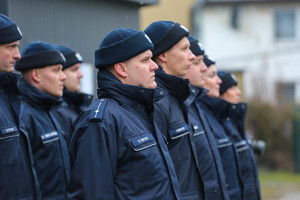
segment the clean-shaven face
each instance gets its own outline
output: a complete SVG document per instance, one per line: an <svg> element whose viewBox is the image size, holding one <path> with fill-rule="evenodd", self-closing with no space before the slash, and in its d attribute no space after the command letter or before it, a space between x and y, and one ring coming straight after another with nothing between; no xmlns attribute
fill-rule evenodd
<svg viewBox="0 0 300 200"><path fill-rule="evenodd" d="M3 72L10 72L14 71L14 67L16 60L20 59L21 56L20 55L19 48L18 50L19 41L15 41L15 42L4 44L0 44L0 71Z"/></svg>
<svg viewBox="0 0 300 200"><path fill-rule="evenodd" d="M131 85L139 86L147 88L156 88L157 85L155 81L155 72L158 68L157 64L151 59L152 55L151 49L146 51L124 62L126 66L127 75L126 82L124 83Z"/></svg>
<svg viewBox="0 0 300 200"><path fill-rule="evenodd" d="M38 69L37 68L40 79L40 81L38 84L38 89L52 96L57 97L61 97L63 94L63 85L66 78L66 77L62 70L62 66L61 64L57 64L57 65L48 66L43 68Z"/></svg>

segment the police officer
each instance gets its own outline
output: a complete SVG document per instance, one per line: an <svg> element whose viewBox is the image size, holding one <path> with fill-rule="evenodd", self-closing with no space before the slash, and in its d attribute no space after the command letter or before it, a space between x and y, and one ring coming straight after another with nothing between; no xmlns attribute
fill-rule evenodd
<svg viewBox="0 0 300 200"><path fill-rule="evenodd" d="M34 167L32 163L30 151L31 151L26 135L18 129L18 119L13 111L18 105L19 94L17 88L17 80L20 77L13 73L15 61L20 59L20 54L18 49L19 41L22 37L22 34L16 24L11 19L4 15L0 14L0 93L0 154L0 199L10 200L13 199L39 199L39 192L38 190Z"/></svg>
<svg viewBox="0 0 300 200"><path fill-rule="evenodd" d="M81 55L70 48L62 45L55 45L55 48L59 50L63 54L66 59L66 61L63 67L63 71L66 76L66 80L64 82L63 99L63 103L58 108L55 114L56 118L59 122L62 130L68 144L70 139L70 135L72 131L72 124L80 112L90 104L93 99L93 95L89 95L81 92L80 81L83 76L83 74L80 69L83 60Z"/></svg>
<svg viewBox="0 0 300 200"><path fill-rule="evenodd" d="M197 102L207 95L207 90L203 89L204 81L204 77L207 67L203 60L204 50L202 46L199 41L191 36L189 36L190 48L193 53L196 57L196 59L192 61L192 64L187 72L183 77L189 80L191 84L190 87L191 93L198 93L194 101L191 105L188 113L189 121L192 127L192 143L193 141L197 153L198 163L199 170L202 178L204 187L204 191L206 199L229 199L228 193L226 187L226 182L221 160L214 137L203 114L203 111Z"/></svg>
<svg viewBox="0 0 300 200"><path fill-rule="evenodd" d="M63 91L63 82L66 78L62 70L62 66L65 61L63 55L50 44L46 42L30 42L23 50L21 59L16 62L16 70L21 71L23 77L19 81L17 86L22 95L22 99L20 111L20 127L29 137L40 187L42 195L42 199L67 199L67 183L69 176L70 166L67 145L62 135L60 127L54 116L53 111L56 105L60 102Z"/></svg>
<svg viewBox="0 0 300 200"><path fill-rule="evenodd" d="M221 79L217 76L217 69L215 65L216 62L204 54L204 62L208 68L205 74L205 79L204 88L208 90L207 95L202 98L198 102L203 111L204 115L207 119L208 124L215 138L222 161L224 171L226 178L226 184L229 196L231 200L239 200L243 199L242 190L241 179L238 168L238 164L235 149L230 137L219 120L220 113L222 108L222 104L220 99L218 98L219 96L220 84L222 83Z"/></svg>
<svg viewBox="0 0 300 200"><path fill-rule="evenodd" d="M196 152L192 145L190 136L191 129L188 117L188 111L191 104L194 100L196 95L191 93L189 89L189 81L182 78L187 72L196 56L189 49L190 44L188 39L189 31L183 26L178 23L170 21L157 21L150 24L145 30L146 33L154 43L153 60L160 66L156 73L156 80L159 87L168 91L167 101L158 102L155 111L155 119L168 143L168 147L174 164L180 187L181 199L204 199L203 185L200 174L198 170Z"/></svg>
<svg viewBox="0 0 300 200"><path fill-rule="evenodd" d="M220 118L219 116L220 121L230 137L234 145L235 150L238 162L239 172L241 176L242 184L243 200L257 200L261 199L258 175L254 153L248 142L248 139L245 133L245 128L244 126L246 117L247 105L246 103L241 103L240 100L241 90L237 87L238 82L234 75L228 72L220 71L219 70L218 74L222 81L220 88L220 98L223 99L222 104L222 108L219 112Z"/></svg>
<svg viewBox="0 0 300 200"><path fill-rule="evenodd" d="M174 168L163 137L153 120L153 101L159 101L164 96L164 92L156 90L155 73L157 66L151 59L153 46L152 42L143 32L125 28L114 30L106 35L95 52L95 65L98 70L98 99L82 112L74 123L75 128L70 145L70 152L72 169L68 192L70 199L141 199L145 200L156 199L180 199L178 185Z"/></svg>

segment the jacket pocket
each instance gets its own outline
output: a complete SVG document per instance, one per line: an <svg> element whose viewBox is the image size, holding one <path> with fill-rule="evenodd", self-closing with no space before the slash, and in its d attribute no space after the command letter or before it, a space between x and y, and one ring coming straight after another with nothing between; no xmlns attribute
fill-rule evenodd
<svg viewBox="0 0 300 200"><path fill-rule="evenodd" d="M147 133L145 134L139 135L129 139L129 143L132 150L127 159L129 163L130 161L131 170L133 177L140 179L146 179L159 173L161 166L160 159L161 157L159 149L155 139L151 133Z"/></svg>

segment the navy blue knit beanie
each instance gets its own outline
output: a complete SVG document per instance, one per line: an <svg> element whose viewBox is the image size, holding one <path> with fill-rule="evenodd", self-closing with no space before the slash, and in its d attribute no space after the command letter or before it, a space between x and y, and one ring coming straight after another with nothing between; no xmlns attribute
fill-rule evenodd
<svg viewBox="0 0 300 200"><path fill-rule="evenodd" d="M206 66L209 68L211 65L216 64L216 61L215 61L206 55L204 55L204 59L203 60Z"/></svg>
<svg viewBox="0 0 300 200"><path fill-rule="evenodd" d="M95 67L101 69L99 68L104 68L110 66L114 64L128 60L148 50L153 50L153 44L147 35L143 32L132 29L126 28L121 28L113 31L107 34L104 38L100 44L99 48L95 52Z"/></svg>
<svg viewBox="0 0 300 200"><path fill-rule="evenodd" d="M189 34L189 30L183 26L178 23L175 23L171 21L157 21L152 23L145 29L145 33L149 36L152 41L154 45L153 55L154 57L159 55L165 52L170 49L184 37L187 37Z"/></svg>
<svg viewBox="0 0 300 200"><path fill-rule="evenodd" d="M36 41L29 43L24 49L21 56L21 59L17 60L15 67L16 71L22 71L31 69L42 68L48 66L59 64L64 64L65 62L65 58L61 52L54 48L50 43L39 41Z"/></svg>
<svg viewBox="0 0 300 200"><path fill-rule="evenodd" d="M188 38L190 42L190 47L189 47L192 52L195 56L204 55L205 51L201 43L195 38L191 36L188 37Z"/></svg>
<svg viewBox="0 0 300 200"><path fill-rule="evenodd" d="M22 34L20 30L16 24L16 23L11 20L11 19L6 16L2 14L0 14L0 44L5 44L13 42L21 39L22 38Z"/></svg>
<svg viewBox="0 0 300 200"><path fill-rule="evenodd" d="M221 78L222 82L220 86L220 92L221 96L224 92L227 92L225 91L233 86L236 86L238 83L236 77L231 73L223 71L218 71L218 76Z"/></svg>
<svg viewBox="0 0 300 200"><path fill-rule="evenodd" d="M55 48L61 52L64 56L66 60L65 64L63 66L63 70L64 70L78 63L82 63L83 61L83 59L81 55L77 52L76 52L70 48L62 45L54 45Z"/></svg>

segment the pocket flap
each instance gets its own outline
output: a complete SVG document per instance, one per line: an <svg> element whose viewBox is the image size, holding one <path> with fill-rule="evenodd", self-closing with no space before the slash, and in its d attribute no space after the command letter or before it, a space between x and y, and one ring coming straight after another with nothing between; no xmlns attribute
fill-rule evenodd
<svg viewBox="0 0 300 200"><path fill-rule="evenodd" d="M139 151L150 147L156 145L156 142L152 134L151 133L147 133L147 134L140 135L129 140L131 145L134 150L135 151Z"/></svg>
<svg viewBox="0 0 300 200"><path fill-rule="evenodd" d="M187 124L184 124L184 125L173 128L169 130L170 138L172 139L176 139L183 136L187 134L189 134L189 128Z"/></svg>

